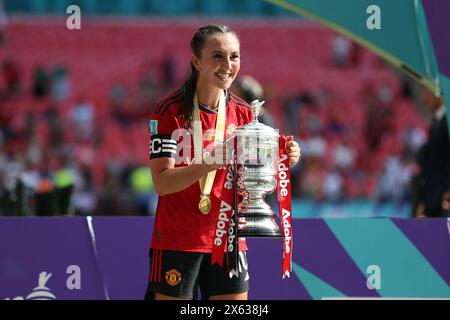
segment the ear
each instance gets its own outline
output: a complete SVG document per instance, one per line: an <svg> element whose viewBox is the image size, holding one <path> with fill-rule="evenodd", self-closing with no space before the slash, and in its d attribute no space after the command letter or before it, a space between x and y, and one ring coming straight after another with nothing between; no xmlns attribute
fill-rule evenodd
<svg viewBox="0 0 450 320"><path fill-rule="evenodd" d="M200 60L197 56L193 55L191 61L194 66L196 70L200 72L201 68L201 65Z"/></svg>

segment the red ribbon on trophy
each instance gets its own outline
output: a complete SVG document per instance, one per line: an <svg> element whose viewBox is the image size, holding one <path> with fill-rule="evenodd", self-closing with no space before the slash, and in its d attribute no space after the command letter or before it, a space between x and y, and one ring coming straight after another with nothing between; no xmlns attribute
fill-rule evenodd
<svg viewBox="0 0 450 320"><path fill-rule="evenodd" d="M277 178L277 188L280 219L283 232L283 247L282 274L283 280L286 276L289 277L292 271L292 267L291 263L292 259L293 239L292 234L292 218L291 183L291 176L289 160L287 153L287 143L292 140L293 137L287 137L281 134L279 141L279 154Z"/></svg>
<svg viewBox="0 0 450 320"><path fill-rule="evenodd" d="M222 268L224 253L228 252L228 265L229 271L236 267L234 261L237 261L237 254L238 250L237 239L237 220L235 216L235 198L234 189L236 186L233 181L234 176L233 165L228 163L225 178L223 184L222 194L219 203L213 203L212 212L219 212L214 232L212 254L212 265L217 263ZM283 279L290 276L292 269L291 263L292 257L293 240L292 233L292 224L291 181L291 175L288 155L287 154L287 144L293 138L281 135L279 139L278 162L278 171L276 176L280 218L283 236L283 249L282 272ZM236 222L234 226L232 222Z"/></svg>

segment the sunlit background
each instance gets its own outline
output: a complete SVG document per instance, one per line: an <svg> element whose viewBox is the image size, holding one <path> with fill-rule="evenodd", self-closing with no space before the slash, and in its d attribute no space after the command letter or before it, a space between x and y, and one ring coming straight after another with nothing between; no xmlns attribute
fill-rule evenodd
<svg viewBox="0 0 450 320"><path fill-rule="evenodd" d="M180 86L188 75L190 56L189 41L198 27L212 23L227 24L239 34L241 41L241 71L233 89L245 99L258 98L266 100L265 112L261 120L286 134L292 134L302 147L302 162L292 171L293 205L294 217L410 217L417 203L417 152L427 139L427 122L421 106L420 88L405 75L395 70L372 53L329 29L262 0L176 0L88 0L84 1L19 0L0 2L0 215L40 216L49 215L154 215L157 199L153 189L148 158L149 120L157 101ZM66 7L76 3L81 9L81 30L68 30Z"/></svg>

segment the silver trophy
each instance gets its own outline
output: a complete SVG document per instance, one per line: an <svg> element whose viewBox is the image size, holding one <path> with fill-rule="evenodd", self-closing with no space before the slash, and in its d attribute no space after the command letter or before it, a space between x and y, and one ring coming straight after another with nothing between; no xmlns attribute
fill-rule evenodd
<svg viewBox="0 0 450 320"><path fill-rule="evenodd" d="M275 220L275 214L269 205L265 202L264 197L274 191L277 185L276 179L278 159L279 132L270 127L258 122L258 116L264 101L253 100L251 104L253 115L253 121L244 126L238 128L234 131L237 141L237 183L238 191L244 196L241 202L238 206L238 235L241 237L281 237L280 228Z"/></svg>

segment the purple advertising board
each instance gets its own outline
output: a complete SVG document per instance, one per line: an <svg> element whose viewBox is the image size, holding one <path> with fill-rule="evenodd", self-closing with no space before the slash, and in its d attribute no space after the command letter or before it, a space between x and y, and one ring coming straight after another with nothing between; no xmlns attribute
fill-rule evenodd
<svg viewBox="0 0 450 320"><path fill-rule="evenodd" d="M249 298L255 300L297 300L348 298L450 298L450 239L448 221L444 219L382 219L294 219L293 233L294 237L293 268L290 278L282 279L281 274L282 240L269 239L248 239L248 261L250 288ZM0 299L52 299L139 300L143 299L149 275L149 263L148 254L154 219L150 217L94 217L90 220L82 217L29 218L0 218Z"/></svg>

